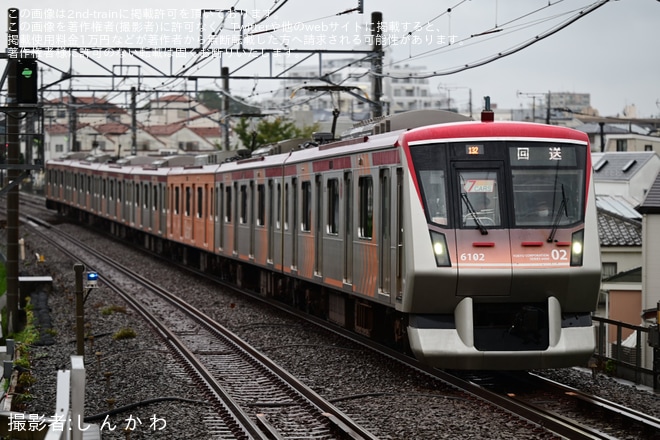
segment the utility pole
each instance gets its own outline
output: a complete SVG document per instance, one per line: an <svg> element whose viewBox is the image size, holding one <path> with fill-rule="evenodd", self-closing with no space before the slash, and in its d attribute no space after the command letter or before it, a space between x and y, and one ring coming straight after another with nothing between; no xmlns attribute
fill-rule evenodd
<svg viewBox="0 0 660 440"><path fill-rule="evenodd" d="M383 51L382 44L382 22L383 16L381 12L373 12L371 21L372 25L373 47L372 70L374 73L372 77L372 94L374 103L372 105L372 117L375 118L382 116L383 112L381 98L383 93L382 88Z"/></svg>
<svg viewBox="0 0 660 440"><path fill-rule="evenodd" d="M137 155L137 130L136 111L137 113L136 106L136 89L133 85L131 88L131 114L132 118L131 123L131 155Z"/></svg>
<svg viewBox="0 0 660 440"><path fill-rule="evenodd" d="M77 117L76 98L71 91L70 93L69 114L69 128L71 144L70 145L70 151L74 152L79 151L78 147L77 136Z"/></svg>
<svg viewBox="0 0 660 440"><path fill-rule="evenodd" d="M17 184L7 191L7 256L6 273L8 332L10 334L18 330L18 298L19 294L18 273L19 249L18 245L19 235L19 189ZM20 171L15 167L19 162L20 149L19 136L19 121L20 115L18 111L6 112L7 162L8 166L7 175L10 184L20 177ZM8 49L15 49L18 53L19 43L19 10L11 7L8 11ZM17 79L18 59L9 57L8 62L8 105L18 107L17 90Z"/></svg>
<svg viewBox="0 0 660 440"><path fill-rule="evenodd" d="M547 103L546 108L547 106L546 113L546 124L550 125L551 115L551 93L552 92L548 91L547 96Z"/></svg>
<svg viewBox="0 0 660 440"><path fill-rule="evenodd" d="M523 92L517 91L517 96L523 95L532 97L532 122L536 122L536 98L546 96L548 97L548 108L547 112L546 123L549 124L550 113L549 108L549 92L547 96L543 93L535 92Z"/></svg>
<svg viewBox="0 0 660 440"><path fill-rule="evenodd" d="M222 67L221 72L222 81L223 87L223 114L224 122L223 133L225 149L226 151L230 151L230 143L229 128L230 124L229 119L230 110L229 101L229 67Z"/></svg>

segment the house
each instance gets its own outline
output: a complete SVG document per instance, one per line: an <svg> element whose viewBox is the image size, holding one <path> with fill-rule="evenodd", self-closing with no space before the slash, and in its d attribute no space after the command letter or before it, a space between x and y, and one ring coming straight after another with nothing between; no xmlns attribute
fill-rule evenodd
<svg viewBox="0 0 660 440"><path fill-rule="evenodd" d="M603 278L608 278L641 266L642 262L642 226L641 217L634 219L629 218L617 213L606 210L598 207L598 230L601 253L601 259Z"/></svg>
<svg viewBox="0 0 660 440"><path fill-rule="evenodd" d="M656 309L660 303L660 271L656 270L660 256L660 242L657 238L660 234L660 174L658 174L643 201L637 209L643 215L642 224L642 264L643 270L641 279L642 289L642 295L640 315L647 315L650 319L644 323L648 324L653 323L659 324L652 311ZM653 357L651 348L644 344L643 358L645 367L652 368Z"/></svg>
<svg viewBox="0 0 660 440"><path fill-rule="evenodd" d="M173 151L202 152L217 150L223 141L220 114L217 110L210 110L185 95L166 95L150 101L146 109L140 109L136 115L143 121L137 123L134 132L132 126L132 119L127 111L104 99L92 96L82 97L66 97L46 102L47 122L44 129L45 134L44 159L48 160L70 151L78 151L109 154L113 156L123 156L131 153L135 136L136 154L153 154L163 150ZM76 128L75 137L71 135L70 118L76 117Z"/></svg>
<svg viewBox="0 0 660 440"><path fill-rule="evenodd" d="M139 123L150 126L165 126L171 124L193 119L197 119L202 115L206 115L214 112L185 94L174 94L172 95L158 96L154 99L150 100L148 105L140 110L137 115L137 119ZM217 122L210 121L210 124L217 124Z"/></svg>
<svg viewBox="0 0 660 440"><path fill-rule="evenodd" d="M592 151L597 152L627 152L660 151L660 136L658 136L657 127L659 120L630 120L606 118L589 118L583 124L575 126L574 128L587 134L589 138Z"/></svg>
<svg viewBox="0 0 660 440"><path fill-rule="evenodd" d="M81 125L88 124L93 125L104 124L110 122L118 122L130 124L131 118L128 112L124 109L102 98L98 98L94 96L64 96L64 97L44 102L45 116L49 123L68 125L70 116L75 114L77 123Z"/></svg>
<svg viewBox="0 0 660 440"><path fill-rule="evenodd" d="M637 204L643 200L655 177L660 171L660 157L653 151L645 152L618 152L592 153L593 172L596 194L605 194L631 197Z"/></svg>
<svg viewBox="0 0 660 440"><path fill-rule="evenodd" d="M220 144L221 132L219 127L189 127L180 122L166 125L150 126L144 126L143 129L162 144L161 148L178 150L189 152L201 152L217 150Z"/></svg>
<svg viewBox="0 0 660 440"><path fill-rule="evenodd" d="M610 319L635 325L640 325L643 300L642 267L637 267L603 279L601 286L601 292L606 296L606 310L605 315ZM609 326L608 333L608 343L615 343L618 337L614 326ZM622 328L622 340L626 339L633 333L633 329Z"/></svg>
<svg viewBox="0 0 660 440"><path fill-rule="evenodd" d="M648 268L645 272L642 278L644 297L643 305L644 310L651 309L655 309L660 301L660 271L652 269L657 267L660 260L660 240L657 239L660 234L660 173L656 178L643 201L637 209L643 215L642 224L642 239L643 243L642 248L642 263L643 267Z"/></svg>

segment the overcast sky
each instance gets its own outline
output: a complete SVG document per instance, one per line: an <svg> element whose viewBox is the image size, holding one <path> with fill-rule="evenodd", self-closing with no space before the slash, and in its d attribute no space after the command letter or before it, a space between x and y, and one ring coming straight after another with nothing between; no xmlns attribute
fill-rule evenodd
<svg viewBox="0 0 660 440"><path fill-rule="evenodd" d="M365 41L360 26L368 22L373 11L380 11L387 26L386 41L390 46L389 59L395 65L424 66L423 73L431 75L432 93L449 93L458 105L465 106L471 89L475 110L482 108L482 96L488 95L501 108L530 107L533 94L552 92L590 93L592 105L603 115L621 115L626 105L635 104L638 117L659 117L660 110L660 0L613 0L554 34L509 56L498 57L554 30L578 16L578 11L597 4L597 0L406 0L364 0L364 16L354 12L339 16L335 14L358 7L357 0L336 0L329 2L302 0L201 0L175 1L117 0L105 3L76 0L60 0L54 10L52 3L41 0L22 0L15 5L21 9L22 38L33 38L23 46L46 46L53 41L66 45L75 40L77 46L92 45L110 48L120 46L145 47L180 46L194 47L199 38L199 9L228 9L232 7L246 11L244 26L260 21L258 30L270 31L259 35L261 43L254 41L252 47L350 50ZM264 98L278 85L272 81L245 80L232 82L232 92L244 96L249 94ZM230 31L240 23L236 19L226 21L223 28L213 39L215 48L229 47L238 33ZM203 38L211 39L211 29L218 29L219 15L207 14ZM98 73L99 65L79 59L73 69L81 73ZM222 62L233 70L246 63L247 59L225 57ZM252 63L240 71L248 75L264 71L265 64ZM59 58L43 58L51 66L67 70L68 62ZM274 62L280 67L297 63L297 58L284 56ZM492 59L488 64L447 75L438 75ZM173 67L177 73L188 60L174 58ZM205 70L193 70L190 74L217 71L217 61ZM100 80L88 80L77 85L100 86ZM117 64L118 57L98 62L104 65ZM394 66L385 66L384 74L396 74ZM163 60L144 59L155 65L162 65ZM7 20L2 19L1 28L6 35ZM46 75L60 75L55 70L47 69ZM133 58L122 61L127 64L138 64ZM162 89L178 86L168 82ZM295 29L284 27L297 22ZM164 44L154 42L159 35ZM151 40L140 39L150 34Z"/></svg>

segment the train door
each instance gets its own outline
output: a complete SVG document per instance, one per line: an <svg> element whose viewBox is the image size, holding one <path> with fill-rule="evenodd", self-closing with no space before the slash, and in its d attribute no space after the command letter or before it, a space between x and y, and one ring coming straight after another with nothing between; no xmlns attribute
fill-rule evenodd
<svg viewBox="0 0 660 440"><path fill-rule="evenodd" d="M390 264L391 262L391 232L390 228L391 220L391 199L390 176L390 170L386 168L379 170L380 200L379 230L380 236L378 241L379 247L379 294L389 296L390 292L391 272Z"/></svg>
<svg viewBox="0 0 660 440"><path fill-rule="evenodd" d="M257 197L255 197L255 191L254 182L250 180L249 187L249 201L248 205L249 231L249 248L248 255L250 259L254 259L255 251L255 231L256 227L255 223L255 205Z"/></svg>
<svg viewBox="0 0 660 440"><path fill-rule="evenodd" d="M239 208L240 198L238 182L234 182L233 192L235 196L234 199L234 203L233 210L235 214L234 229L233 256L239 256L238 242L238 238L239 226L241 219Z"/></svg>
<svg viewBox="0 0 660 440"><path fill-rule="evenodd" d="M353 212L354 214L353 200L352 173L347 171L344 175L343 185L344 187L344 223L344 274L343 276L345 284L352 284L353 280Z"/></svg>
<svg viewBox="0 0 660 440"><path fill-rule="evenodd" d="M216 208L215 212L216 216L215 221L215 226L216 230L215 239L216 240L215 247L216 251L222 251L224 246L223 240L224 234L224 184L220 183L221 184L216 184Z"/></svg>
<svg viewBox="0 0 660 440"><path fill-rule="evenodd" d="M298 203L297 182L297 178L292 178L291 190L292 198L292 211L293 209L291 226L292 240L292 254L291 265L293 270L297 270L298 238L298 231L299 227L298 222Z"/></svg>
<svg viewBox="0 0 660 440"><path fill-rule="evenodd" d="M142 199L142 203L141 212L142 210L141 222L145 230L152 229L153 223L150 206L150 188L151 182L145 182L142 186L142 193L143 191Z"/></svg>
<svg viewBox="0 0 660 440"><path fill-rule="evenodd" d="M396 222L394 231L396 235L396 260L395 265L396 269L396 279L395 286L397 299L402 299L403 291L403 219L403 172L402 168L397 168L396 177L396 194L395 198L396 214Z"/></svg>
<svg viewBox="0 0 660 440"><path fill-rule="evenodd" d="M511 281L511 258L510 237L505 214L507 213L503 173L503 163L498 161L470 162L458 162L452 162L455 213L456 235L456 248L458 275L457 292L458 296L509 296Z"/></svg>
<svg viewBox="0 0 660 440"><path fill-rule="evenodd" d="M274 193L274 183L271 178L268 182L268 192L267 197L268 201L267 238L268 242L267 249L267 263L273 263L274 236L274 224L275 220L274 215L274 208L275 204Z"/></svg>
<svg viewBox="0 0 660 440"><path fill-rule="evenodd" d="M317 175L315 178L315 200L316 204L315 227L315 260L314 271L315 275L320 276L322 275L322 268L323 261L322 257L323 253L323 230L322 232L323 217L322 213L324 204L323 201L323 189L322 182L323 180L321 175Z"/></svg>

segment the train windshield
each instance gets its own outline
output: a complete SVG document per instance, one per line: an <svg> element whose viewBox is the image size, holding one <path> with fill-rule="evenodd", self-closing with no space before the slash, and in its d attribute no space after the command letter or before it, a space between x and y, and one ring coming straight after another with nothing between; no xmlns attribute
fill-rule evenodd
<svg viewBox="0 0 660 440"><path fill-rule="evenodd" d="M558 227L571 225L583 220L585 199L586 145L579 145L540 141L491 141L478 144L470 143L431 144L412 146L410 152L427 218L432 223L442 226L452 226L458 222L460 228L537 227ZM452 163L461 165L452 168Z"/></svg>
<svg viewBox="0 0 660 440"><path fill-rule="evenodd" d="M571 145L532 142L528 143L521 143L509 144L515 224L519 226L531 226L570 225L582 220L584 209L586 147Z"/></svg>

